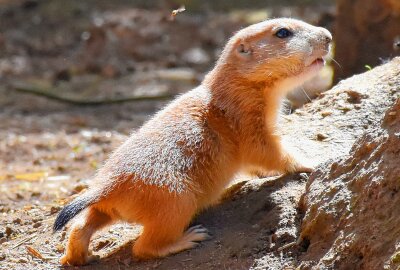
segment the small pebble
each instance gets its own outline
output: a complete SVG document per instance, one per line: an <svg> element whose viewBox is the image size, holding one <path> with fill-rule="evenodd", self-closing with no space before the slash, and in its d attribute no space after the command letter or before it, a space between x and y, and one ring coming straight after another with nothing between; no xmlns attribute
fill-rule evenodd
<svg viewBox="0 0 400 270"><path fill-rule="evenodd" d="M322 112L321 113L322 117L324 117L332 115L332 112L330 111L324 111Z"/></svg>
<svg viewBox="0 0 400 270"><path fill-rule="evenodd" d="M52 206L50 209L50 214L54 214L58 212L60 211L58 210L62 209L58 206Z"/></svg>
<svg viewBox="0 0 400 270"><path fill-rule="evenodd" d="M0 237L0 244L2 244L7 241L6 237L2 237L1 239Z"/></svg>
<svg viewBox="0 0 400 270"><path fill-rule="evenodd" d="M271 236L271 240L272 242L276 242L277 240L277 235L276 234L272 234Z"/></svg>
<svg viewBox="0 0 400 270"><path fill-rule="evenodd" d="M39 197L41 194L41 192L36 191L31 193L31 197Z"/></svg>
<svg viewBox="0 0 400 270"><path fill-rule="evenodd" d="M338 107L337 108L337 109L342 111L345 112L353 110L352 109L352 107L348 106L340 106Z"/></svg>
<svg viewBox="0 0 400 270"><path fill-rule="evenodd" d="M348 96L347 102L348 101L350 103L360 103L363 97L359 92L353 90L350 90L346 91L346 92Z"/></svg>
<svg viewBox="0 0 400 270"><path fill-rule="evenodd" d="M330 167L331 172L335 170L336 170L339 165L339 163L337 162L333 162L331 165L331 169Z"/></svg>
<svg viewBox="0 0 400 270"><path fill-rule="evenodd" d="M87 188L88 186L84 184L78 184L78 185L74 187L73 192L75 194L79 193L83 190Z"/></svg>
<svg viewBox="0 0 400 270"><path fill-rule="evenodd" d="M13 229L11 227L7 226L5 230L6 235L9 236L13 233Z"/></svg>
<svg viewBox="0 0 400 270"><path fill-rule="evenodd" d="M61 244L57 244L56 247L55 246L57 252L59 253L63 253L65 249L63 245Z"/></svg>
<svg viewBox="0 0 400 270"><path fill-rule="evenodd" d="M13 220L13 223L17 224L21 224L21 219L19 218L17 218Z"/></svg>
<svg viewBox="0 0 400 270"><path fill-rule="evenodd" d="M322 133L318 133L316 136L318 141L322 141L328 138L328 136L327 135Z"/></svg>
<svg viewBox="0 0 400 270"><path fill-rule="evenodd" d="M38 222L42 220L42 218L38 217L40 218L33 218L32 221L34 223Z"/></svg>
<svg viewBox="0 0 400 270"><path fill-rule="evenodd" d="M37 228L41 226L43 224L41 222L37 222L33 224L33 228Z"/></svg>
<svg viewBox="0 0 400 270"><path fill-rule="evenodd" d="M26 263L29 261L27 259L22 257L23 258L21 258L17 261L20 263Z"/></svg>

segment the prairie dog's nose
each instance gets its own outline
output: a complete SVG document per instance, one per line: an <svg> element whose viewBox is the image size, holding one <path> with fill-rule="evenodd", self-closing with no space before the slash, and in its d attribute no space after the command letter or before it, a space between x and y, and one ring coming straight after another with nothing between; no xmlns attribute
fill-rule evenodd
<svg viewBox="0 0 400 270"><path fill-rule="evenodd" d="M322 34L322 38L328 45L332 40L332 35L327 29L320 27Z"/></svg>

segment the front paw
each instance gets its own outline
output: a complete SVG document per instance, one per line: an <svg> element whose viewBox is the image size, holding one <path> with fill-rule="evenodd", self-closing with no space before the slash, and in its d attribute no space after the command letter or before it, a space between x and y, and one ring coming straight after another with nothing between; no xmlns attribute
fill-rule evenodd
<svg viewBox="0 0 400 270"><path fill-rule="evenodd" d="M311 173L315 168L313 166L309 165L297 165L294 171L292 172L301 173Z"/></svg>
<svg viewBox="0 0 400 270"><path fill-rule="evenodd" d="M310 173L315 169L313 165L311 165L311 162L310 162L304 158L302 158L302 161L298 161L300 160L293 158L295 157L288 156L287 158L285 172L288 173Z"/></svg>

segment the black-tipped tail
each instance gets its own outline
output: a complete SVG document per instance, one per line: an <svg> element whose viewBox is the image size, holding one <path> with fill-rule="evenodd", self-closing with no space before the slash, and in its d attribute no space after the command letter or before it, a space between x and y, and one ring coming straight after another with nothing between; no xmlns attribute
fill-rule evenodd
<svg viewBox="0 0 400 270"><path fill-rule="evenodd" d="M83 210L88 207L91 203L91 198L87 196L85 196L86 194L82 196L77 198L71 202L71 203L64 207L58 215L53 226L53 232L57 231L61 229L73 218Z"/></svg>

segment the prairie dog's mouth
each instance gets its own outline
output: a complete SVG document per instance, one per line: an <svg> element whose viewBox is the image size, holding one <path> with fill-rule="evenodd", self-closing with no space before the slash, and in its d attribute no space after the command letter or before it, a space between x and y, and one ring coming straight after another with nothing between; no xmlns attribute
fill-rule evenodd
<svg viewBox="0 0 400 270"><path fill-rule="evenodd" d="M321 57L319 57L317 58L309 64L305 66L307 67L316 66L324 66L325 64L325 60Z"/></svg>
<svg viewBox="0 0 400 270"><path fill-rule="evenodd" d="M320 64L324 65L325 64L325 60L321 57L319 58L318 58L312 62L312 65L316 64Z"/></svg>

